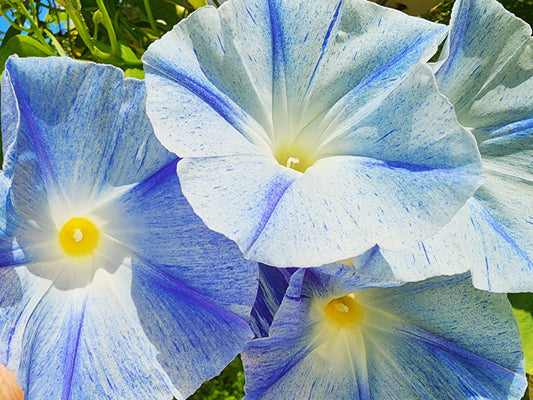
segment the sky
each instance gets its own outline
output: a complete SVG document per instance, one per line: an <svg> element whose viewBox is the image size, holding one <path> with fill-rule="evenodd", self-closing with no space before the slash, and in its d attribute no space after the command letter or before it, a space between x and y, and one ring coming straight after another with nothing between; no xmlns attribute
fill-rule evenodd
<svg viewBox="0 0 533 400"><path fill-rule="evenodd" d="M7 21L4 17L0 16L0 32L6 32L9 27L9 25ZM0 39L3 38L3 33L0 33Z"/></svg>

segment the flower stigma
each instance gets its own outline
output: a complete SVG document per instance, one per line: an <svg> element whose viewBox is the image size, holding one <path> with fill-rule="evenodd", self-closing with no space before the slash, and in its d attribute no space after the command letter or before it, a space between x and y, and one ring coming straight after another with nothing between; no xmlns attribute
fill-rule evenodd
<svg viewBox="0 0 533 400"><path fill-rule="evenodd" d="M324 308L325 314L329 321L342 326L348 326L358 324L363 318L363 307L355 301L353 297L347 295L331 300Z"/></svg>
<svg viewBox="0 0 533 400"><path fill-rule="evenodd" d="M61 246L66 253L71 256L85 256L91 254L95 249L98 243L100 233L97 227L90 221L84 218L72 218L64 225L59 234L59 239Z"/></svg>
<svg viewBox="0 0 533 400"><path fill-rule="evenodd" d="M303 173L312 165L314 161L312 158L312 152L307 149L301 148L305 146L294 144L290 145L283 145L278 147L274 154L275 157L279 164L288 168L290 168Z"/></svg>

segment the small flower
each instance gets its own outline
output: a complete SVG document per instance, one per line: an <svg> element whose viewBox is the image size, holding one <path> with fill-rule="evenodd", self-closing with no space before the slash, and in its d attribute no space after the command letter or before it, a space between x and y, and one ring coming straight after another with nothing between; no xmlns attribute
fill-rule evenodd
<svg viewBox="0 0 533 400"><path fill-rule="evenodd" d="M397 253L382 251L399 279L414 279L413 274L405 274L403 266L407 262L412 265L412 271L418 271L420 279L435 275L439 270L450 274L471 270L474 285L481 289L499 292L516 292L533 291L533 42L530 26L507 11L494 0L460 0L455 4L450 25L450 33L440 60L436 67L436 77L440 89L454 105L459 122L470 129L476 138L482 159L485 182L453 219L437 235L418 244L414 252Z"/></svg>
<svg viewBox="0 0 533 400"><path fill-rule="evenodd" d="M432 75L422 63L430 57L446 32L443 26L358 0L331 1L313 0L230 0L217 9L207 6L196 11L150 47L144 57L148 95L147 111L159 139L169 149L184 158L177 167L184 194L206 225L235 241L247 257L269 265L300 267L317 266L361 254L376 244L393 251L409 247L443 227L481 184L479 154L471 134L458 125L452 107L438 92Z"/></svg>
<svg viewBox="0 0 533 400"><path fill-rule="evenodd" d="M0 361L16 372L28 399L84 398L89 399L182 399L192 394L203 381L217 374L237 354L252 335L247 323L256 290L256 265L244 260L237 247L223 236L208 230L193 212L183 196L175 172L177 159L158 143L144 110L145 87L142 81L123 78L122 72L114 67L74 61L66 58L34 59L9 58L2 82L2 117L5 164L1 178L0 239Z"/></svg>
<svg viewBox="0 0 533 400"><path fill-rule="evenodd" d="M269 337L249 341L242 355L246 375L245 400L265 399L351 399L385 399L390 400L423 399L456 400L461 399L520 399L527 385L519 331L509 303L504 295L480 291L473 288L468 275L434 278L427 281L402 285L360 277L352 267L337 264L321 268L303 269L293 274L287 292L270 328ZM378 257L375 252L370 258Z"/></svg>

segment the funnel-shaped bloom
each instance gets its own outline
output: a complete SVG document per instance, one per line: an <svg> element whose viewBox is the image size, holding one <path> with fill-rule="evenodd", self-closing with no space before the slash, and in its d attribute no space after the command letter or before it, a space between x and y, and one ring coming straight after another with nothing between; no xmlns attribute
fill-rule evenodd
<svg viewBox="0 0 533 400"><path fill-rule="evenodd" d="M196 11L150 47L144 57L148 95L147 111L159 139L170 150L184 158L178 169L183 191L195 211L208 226L235 241L247 257L278 267L317 266L360 254L377 244L384 248L396 250L412 246L447 223L481 183L479 154L472 136L458 124L450 104L438 92L431 72L419 62L429 59L446 32L445 27L359 0L326 1L316 0L230 0L217 9L208 6Z"/></svg>
<svg viewBox="0 0 533 400"><path fill-rule="evenodd" d="M460 0L455 5L452 15L450 33L440 61L437 65L436 77L440 89L454 105L459 122L470 129L476 138L482 158L483 171L486 181L453 220L434 237L419 244L414 253L399 254L383 251L399 278L413 278L412 274L403 274L403 266L407 261L422 277L433 276L438 271L455 273L471 269L474 286L482 289L501 292L533 291L533 40L530 26L507 11L494 0Z"/></svg>
<svg viewBox="0 0 533 400"><path fill-rule="evenodd" d="M519 331L506 295L484 292L473 288L468 275L434 278L423 282L401 285L388 283L388 287L381 281L361 278L354 268L337 264L326 267L300 270L292 276L288 290L275 317L267 338L255 339L248 343L242 355L246 375L245 400L273 400L278 399L311 400L335 399L366 400L374 399L403 400L520 399L527 385Z"/></svg>
<svg viewBox="0 0 533 400"><path fill-rule="evenodd" d="M156 139L144 110L145 87L142 81L124 79L121 71L114 67L74 61L65 58L35 59L10 58L7 63L2 82L2 118L5 162L1 188L0 295L0 362L17 371L17 377L28 399L134 399L184 399L205 380L217 374L241 349L251 334L247 321L256 290L256 265L245 260L234 243L205 227L183 197L175 171L177 159L163 148Z"/></svg>

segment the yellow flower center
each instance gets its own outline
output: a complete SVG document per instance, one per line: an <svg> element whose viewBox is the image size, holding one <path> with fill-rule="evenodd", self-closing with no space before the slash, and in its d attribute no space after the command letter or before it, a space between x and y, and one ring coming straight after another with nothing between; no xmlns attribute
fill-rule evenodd
<svg viewBox="0 0 533 400"><path fill-rule="evenodd" d="M84 218L72 218L64 225L59 234L59 241L64 251L71 256L85 256L91 254L97 246L100 234L98 228L90 221Z"/></svg>
<svg viewBox="0 0 533 400"><path fill-rule="evenodd" d="M308 168L314 163L311 152L298 145L294 143L291 145L282 145L277 148L274 155L279 164L288 168L296 170L303 173Z"/></svg>
<svg viewBox="0 0 533 400"><path fill-rule="evenodd" d="M363 317L363 308L350 296L343 296L332 300L325 306L324 311L327 317L330 321L342 326L354 325L360 322Z"/></svg>

